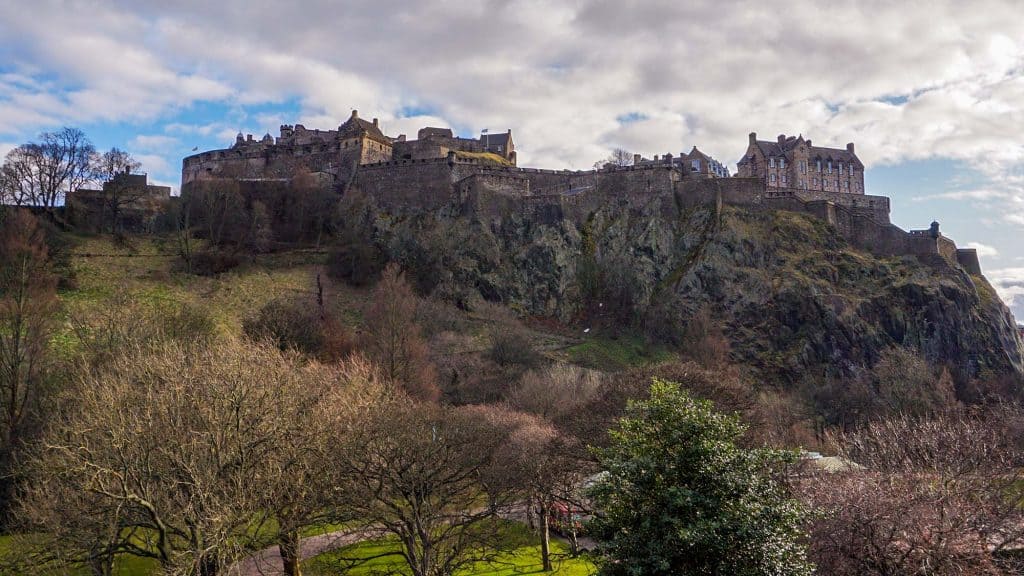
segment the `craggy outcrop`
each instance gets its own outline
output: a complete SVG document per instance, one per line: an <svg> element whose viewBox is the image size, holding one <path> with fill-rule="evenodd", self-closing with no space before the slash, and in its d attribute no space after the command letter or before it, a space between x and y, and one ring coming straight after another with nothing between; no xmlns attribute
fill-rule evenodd
<svg viewBox="0 0 1024 576"><path fill-rule="evenodd" d="M848 373L873 364L885 348L895 345L916 348L932 361L949 366L964 378L1024 370L1024 348L1010 313L983 276L972 274L938 256L877 257L849 245L832 226L811 215L779 210L741 208L688 201L679 194L659 193L643 198L626 193L581 212L562 209L558 203L531 205L528 209L508 199L472 197L439 210L408 216L390 216L378 211L368 232L385 252L408 268L421 286L463 303L478 298L502 302L525 315L557 318L564 322L577 321L598 309L618 311L617 319L670 338L704 307L721 321L736 360L760 369L765 376L793 381L808 369L823 367Z"/></svg>

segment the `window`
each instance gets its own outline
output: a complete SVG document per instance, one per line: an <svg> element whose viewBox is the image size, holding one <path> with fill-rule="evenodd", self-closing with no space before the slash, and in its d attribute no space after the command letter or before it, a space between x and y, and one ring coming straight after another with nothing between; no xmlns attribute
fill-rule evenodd
<svg viewBox="0 0 1024 576"><path fill-rule="evenodd" d="M818 180L816 177L812 179L812 185L816 187L817 185L818 187Z"/></svg>
<svg viewBox="0 0 1024 576"><path fill-rule="evenodd" d="M822 170L822 165L821 160L817 160L816 163L816 169L819 174Z"/></svg>
<svg viewBox="0 0 1024 576"><path fill-rule="evenodd" d="M776 181L776 174L772 173L770 176L770 182L774 184Z"/></svg>
<svg viewBox="0 0 1024 576"><path fill-rule="evenodd" d="M783 185L787 184L787 175L783 174L781 177L781 182Z"/></svg>
<svg viewBox="0 0 1024 576"><path fill-rule="evenodd" d="M785 167L785 158L780 158L779 161L779 167L782 169L786 168Z"/></svg>
<svg viewBox="0 0 1024 576"><path fill-rule="evenodd" d="M770 158L769 159L769 167L771 168L775 168L775 161L774 157Z"/></svg>
<svg viewBox="0 0 1024 576"><path fill-rule="evenodd" d="M828 162L828 172L831 173L833 172L833 167L832 162L830 159Z"/></svg>
<svg viewBox="0 0 1024 576"><path fill-rule="evenodd" d="M691 160L691 164L692 170L700 172L701 168L701 163L699 159Z"/></svg>
<svg viewBox="0 0 1024 576"><path fill-rule="evenodd" d="M840 161L840 163L838 163L838 171L841 176L843 173L843 165Z"/></svg>
<svg viewBox="0 0 1024 576"><path fill-rule="evenodd" d="M806 173L807 169L807 164L806 160L801 160L800 165L800 169L801 173Z"/></svg>

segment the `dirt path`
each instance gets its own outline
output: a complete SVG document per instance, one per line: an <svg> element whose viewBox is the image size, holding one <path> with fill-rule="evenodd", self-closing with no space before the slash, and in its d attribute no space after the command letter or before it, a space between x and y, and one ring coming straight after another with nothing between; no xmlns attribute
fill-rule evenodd
<svg viewBox="0 0 1024 576"><path fill-rule="evenodd" d="M341 531L301 538L300 557L303 562L319 555L360 541L379 537L381 533L372 529ZM284 576L282 560L277 545L267 548L249 557L232 567L227 573L231 576Z"/></svg>
<svg viewBox="0 0 1024 576"><path fill-rule="evenodd" d="M382 537L381 531L370 528L361 530L341 531L301 538L300 559L305 561L324 553L364 540ZM228 572L229 576L284 576L282 561L278 546L275 545L264 549L232 567ZM526 523L525 509L512 509L501 516L506 519ZM595 545L593 539L582 537L577 540L582 550L593 550ZM553 532L551 538L569 545L569 540Z"/></svg>

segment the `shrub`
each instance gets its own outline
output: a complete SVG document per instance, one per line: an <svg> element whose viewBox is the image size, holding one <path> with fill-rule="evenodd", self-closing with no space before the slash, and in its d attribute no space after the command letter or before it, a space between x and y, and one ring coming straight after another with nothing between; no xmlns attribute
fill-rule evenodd
<svg viewBox="0 0 1024 576"><path fill-rule="evenodd" d="M344 327L324 312L310 298L289 298L274 300L266 304L254 315L243 321L243 330L253 340L269 340L282 350L293 349L324 360L338 360L349 355L354 347L353 339Z"/></svg>
<svg viewBox="0 0 1024 576"><path fill-rule="evenodd" d="M383 253L373 244L365 242L348 242L338 246L330 253L328 263L328 275L332 277L343 281L350 285L358 287L371 285L378 281L386 263L386 259Z"/></svg>
<svg viewBox="0 0 1024 576"><path fill-rule="evenodd" d="M214 249L196 252L192 255L190 271L193 274L203 276L213 276L233 269L240 265L241 262L237 254Z"/></svg>
<svg viewBox="0 0 1024 576"><path fill-rule="evenodd" d="M502 367L515 366L527 368L534 368L541 363L542 357L533 347L527 334L521 330L509 330L502 326L492 334L492 342L488 357Z"/></svg>
<svg viewBox="0 0 1024 576"><path fill-rule="evenodd" d="M595 506L603 512L590 525L599 544L601 576L678 574L809 575L813 569L806 559L801 526L806 517L802 506L791 497L786 486L777 479L782 468L796 459L792 453L761 448L742 448L738 442L746 430L738 416L717 413L708 401L695 400L673 383L655 380L648 400L631 403L613 433L610 447L598 452L601 466L606 472L591 491Z"/></svg>

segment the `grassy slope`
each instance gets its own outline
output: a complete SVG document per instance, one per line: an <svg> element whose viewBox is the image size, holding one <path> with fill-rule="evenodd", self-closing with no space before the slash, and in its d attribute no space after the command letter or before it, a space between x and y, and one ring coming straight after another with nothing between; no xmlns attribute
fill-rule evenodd
<svg viewBox="0 0 1024 576"><path fill-rule="evenodd" d="M262 256L231 271L215 277L197 277L176 270L173 244L163 240L143 237L131 239L131 247L117 246L106 236L83 236L77 238L72 253L72 264L76 277L76 286L59 293L63 306L62 323L53 345L69 354L76 343L70 318L97 314L126 297L153 306L184 304L204 308L212 314L220 331L226 334L240 334L242 320L276 297L305 295L313 299L316 275L321 269L323 256L302 251ZM369 292L331 284L325 279L325 300L345 323L353 326L358 324ZM619 365L646 361L646 357L633 342L611 345L615 349L607 354L613 360L602 360L593 340L580 345L582 349L570 353L570 359L580 359L585 363ZM157 572L156 561L131 557L118 558L115 576L148 576ZM474 336L472 348L484 347L490 321L467 315L461 318L462 324ZM539 556L535 547L524 546L506 554L509 562L523 569L529 568ZM0 560L16 550L16 536L0 536ZM550 339L563 340L551 335L533 332L541 347L550 347ZM495 571L488 568L478 574L506 574L510 571ZM306 536L326 532L324 528L308 530ZM555 573L570 575L591 573L574 570ZM76 576L87 573L82 570L72 573Z"/></svg>
<svg viewBox="0 0 1024 576"><path fill-rule="evenodd" d="M461 576L508 576L523 574L543 573L539 545L535 544L536 538L523 524L508 523L505 539L506 547L493 562L478 564L468 571L459 572ZM321 555L306 563L304 571L310 576L325 576L336 573L339 569L338 558L361 559L399 551L399 543L391 538L355 544L334 552ZM588 576L596 573L596 565L584 558L570 558L566 545L552 540L551 550L555 569L550 574L557 576ZM386 556L366 561L346 573L352 576L368 576L381 573L406 574L402 559L397 556Z"/></svg>

